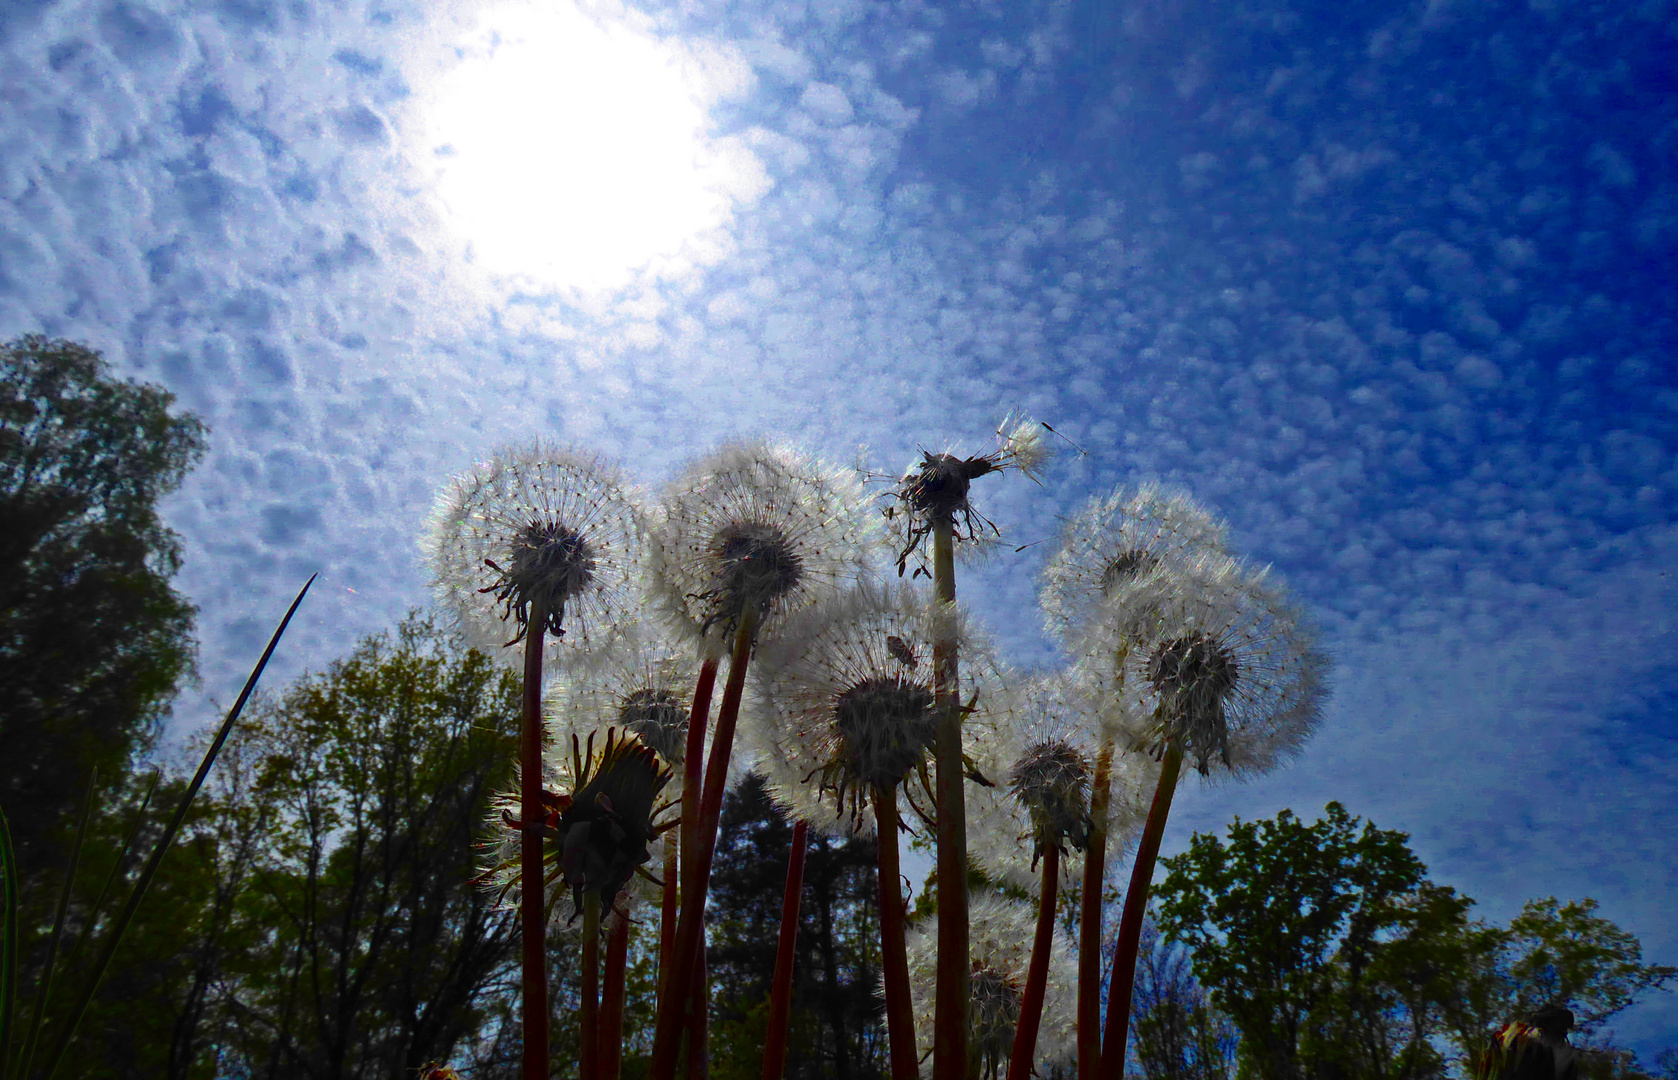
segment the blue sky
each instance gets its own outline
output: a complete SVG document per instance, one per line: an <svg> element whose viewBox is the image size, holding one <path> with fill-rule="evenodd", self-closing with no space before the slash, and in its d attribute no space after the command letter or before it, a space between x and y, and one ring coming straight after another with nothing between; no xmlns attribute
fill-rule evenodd
<svg viewBox="0 0 1678 1080"><path fill-rule="evenodd" d="M323 571L278 674L319 666L429 599L415 541L443 480L500 444L544 436L604 450L651 484L728 434L790 435L832 456L901 468L917 444L978 443L1011 406L1048 420L1089 452L1053 465L1041 488L1006 476L985 492L987 511L1021 544L1054 534L1056 518L1121 481L1173 480L1228 517L1239 549L1276 567L1320 624L1337 666L1329 718L1299 763L1258 783L1185 794L1165 841L1290 807L1309 817L1329 799L1411 837L1434 873L1506 920L1528 896L1594 897L1660 961L1678 962L1673 836L1678 835L1678 457L1678 7L1671 2L1212 3L1206 0L940 5L834 0L527 7L480 3L16 1L0 6L0 337L39 331L92 343L127 374L163 383L212 425L212 452L167 511L187 543L182 585L200 606L203 684L177 710L190 726L227 698L301 578ZM1054 663L1033 600L1044 544L970 574L961 589L1020 663ZM1647 1052L1678 1041L1678 1005L1669 993L1623 1017L1619 1035Z"/></svg>

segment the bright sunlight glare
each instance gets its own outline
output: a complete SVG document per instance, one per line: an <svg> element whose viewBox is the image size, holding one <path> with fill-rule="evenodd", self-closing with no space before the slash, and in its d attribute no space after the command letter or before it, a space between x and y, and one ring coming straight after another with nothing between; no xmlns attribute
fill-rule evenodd
<svg viewBox="0 0 1678 1080"><path fill-rule="evenodd" d="M717 235L731 222L734 206L755 199L765 184L761 164L737 138L709 136L710 109L720 98L739 91L750 78L743 63L651 35L623 15L581 10L569 0L548 0L540 4L492 9L484 15L458 66L439 81L428 114L427 143L437 169L437 191L448 217L486 270L538 284L594 291L616 287L647 267L662 275L714 260L721 251Z"/></svg>

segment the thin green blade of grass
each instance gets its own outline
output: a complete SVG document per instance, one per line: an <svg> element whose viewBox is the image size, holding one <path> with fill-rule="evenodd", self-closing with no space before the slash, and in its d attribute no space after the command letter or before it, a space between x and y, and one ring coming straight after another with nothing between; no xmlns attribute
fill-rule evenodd
<svg viewBox="0 0 1678 1080"><path fill-rule="evenodd" d="M3 950L0 954L0 1074L4 1073L4 1064L9 1058L10 1042L17 973L19 894L20 887L8 820L0 807L0 864L3 868L5 896L4 923L4 939L0 946Z"/></svg>
<svg viewBox="0 0 1678 1080"><path fill-rule="evenodd" d="M85 839L87 825L96 792L98 771L96 767L90 771L87 789L77 827L64 882L61 891L50 936L47 957L38 982L29 1028L25 1038L16 1075L25 1078L29 1073L44 1022L46 1005L49 997L65 920Z"/></svg>
<svg viewBox="0 0 1678 1080"><path fill-rule="evenodd" d="M100 953L88 984L55 1048L47 1073L48 1080L55 1075L63 1060L109 964L162 859L182 824L189 808L293 616L316 578L317 574L311 576L298 593L279 624L208 749L193 779L135 885L111 932L111 936Z"/></svg>

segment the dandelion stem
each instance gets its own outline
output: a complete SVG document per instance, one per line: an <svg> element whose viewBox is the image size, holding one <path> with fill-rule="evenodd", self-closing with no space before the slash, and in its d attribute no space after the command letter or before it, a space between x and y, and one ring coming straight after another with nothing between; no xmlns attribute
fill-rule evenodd
<svg viewBox="0 0 1678 1080"><path fill-rule="evenodd" d="M875 814L882 959L891 1079L896 1080L916 1080L919 1070L905 938L906 909L902 892L898 836L897 785L885 786L876 783L871 791Z"/></svg>
<svg viewBox="0 0 1678 1080"><path fill-rule="evenodd" d="M1110 776L1114 749L1111 739L1103 739L1092 780L1090 802L1091 830L1084 857L1080 919L1077 1030L1078 1052L1078 1080L1094 1080L1100 1063L1101 1043L1100 987L1104 877L1111 781Z"/></svg>
<svg viewBox="0 0 1678 1080"><path fill-rule="evenodd" d="M678 915L678 882L685 882L691 871L692 854L697 848L694 838L697 829L700 796L703 779L705 738L718 663L715 658L707 658L702 665L695 685L684 752L680 823L674 834L666 834L674 845L674 851L667 848L663 908L661 915L659 985L661 1003L674 969L674 953Z"/></svg>
<svg viewBox="0 0 1678 1080"><path fill-rule="evenodd" d="M607 940L599 1032L598 1080L618 1080L621 1069L622 1057L624 1011L626 998L626 972L631 921L626 917L630 900L626 890L618 894L613 910L607 917Z"/></svg>
<svg viewBox="0 0 1678 1080"><path fill-rule="evenodd" d="M600 1052L600 966L601 902L598 892L585 891L583 908L579 1080L599 1080Z"/></svg>
<svg viewBox="0 0 1678 1080"><path fill-rule="evenodd" d="M937 849L938 955L934 1026L934 1077L938 1080L965 1080L968 1074L969 948L966 835L957 647L953 637L943 635L934 645L934 675L938 722L935 745L937 800ZM941 604L955 603L954 518L940 514L932 523L935 598Z"/></svg>
<svg viewBox="0 0 1678 1080"><path fill-rule="evenodd" d="M671 979L658 1009L650 1074L651 1080L673 1080L686 1013L703 944L703 915L723 794L726 787L730 754L757 623L755 613L748 611L738 626L728 676L718 715L695 822L689 861L680 900ZM702 1040L693 1038L690 1059Z"/></svg>
<svg viewBox="0 0 1678 1080"><path fill-rule="evenodd" d="M704 926L702 919L695 964L694 987L688 1006L687 1025L689 1035L686 1080L709 1080L708 1032L710 985Z"/></svg>
<svg viewBox="0 0 1678 1080"><path fill-rule="evenodd" d="M1166 748L1155 794L1139 845L1122 913L1109 990L1099 1080L1121 1080L1124 1069L1131 1003L1141 930L1152 876L1184 755L1174 742Z"/></svg>
<svg viewBox="0 0 1678 1080"><path fill-rule="evenodd" d="M545 936L543 838L537 826L544 821L541 762L543 738L541 711L543 640L549 613L540 597L532 601L525 639L520 745L520 818L523 826L520 839L522 982L522 1080L546 1080L549 1069L548 1007Z"/></svg>
<svg viewBox="0 0 1678 1080"><path fill-rule="evenodd" d="M794 825L782 905L775 967L771 991L768 1027L762 1067L762 1080L780 1080L784 1072L790 1019L794 966L807 844L808 822L800 818Z"/></svg>
<svg viewBox="0 0 1678 1080"><path fill-rule="evenodd" d="M666 993L666 985L671 973L678 905L679 843L679 828L665 833L665 842L660 920L660 941L658 965L657 987L660 998Z"/></svg>
<svg viewBox="0 0 1678 1080"><path fill-rule="evenodd" d="M1059 874L1060 852L1058 845L1048 845L1043 854L1039 910L1028 971L1008 1067L1007 1080L1029 1080L1031 1073L1046 991L1050 954L1054 946L1053 935Z"/></svg>

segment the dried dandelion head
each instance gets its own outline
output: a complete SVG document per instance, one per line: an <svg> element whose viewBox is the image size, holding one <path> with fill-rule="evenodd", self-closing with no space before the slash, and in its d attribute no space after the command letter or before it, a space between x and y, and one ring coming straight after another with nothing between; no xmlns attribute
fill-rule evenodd
<svg viewBox="0 0 1678 1080"><path fill-rule="evenodd" d="M800 816L817 824L847 818L850 832L862 830L872 789L892 789L915 777L923 780L938 717L933 688L932 644L942 632L962 639L963 677L973 704L965 723L998 693L999 680L984 648L961 630L959 617L923 599L907 586L880 588L863 586L792 619L759 656L758 682L765 733L758 738L772 790ZM914 790L909 791L910 806L919 807Z"/></svg>
<svg viewBox="0 0 1678 1080"><path fill-rule="evenodd" d="M664 500L665 513L655 552L659 595L678 623L717 649L748 614L766 625L836 592L862 572L873 530L859 482L850 470L834 468L783 445L751 443L729 446L696 463L672 485Z"/></svg>
<svg viewBox="0 0 1678 1080"><path fill-rule="evenodd" d="M1237 777L1264 772L1298 751L1320 720L1327 660L1317 650L1302 618L1263 571L1252 571L1223 555L1204 555L1172 573L1151 576L1115 593L1104 605L1148 612L1145 632L1139 632L1128 615L1098 616L1096 621L1124 629L1092 634L1089 648L1100 669L1110 656L1123 658L1117 669L1107 666L1114 721L1128 736L1130 744L1159 758L1169 746L1181 751L1204 777L1215 766Z"/></svg>
<svg viewBox="0 0 1678 1080"><path fill-rule="evenodd" d="M620 635L609 652L604 652L587 667L574 670L555 685L546 702L549 729L557 738L557 746L568 747L570 736L615 727L635 735L669 765L679 765L684 757L692 694L699 665L691 647L656 625L640 624Z"/></svg>
<svg viewBox="0 0 1678 1080"><path fill-rule="evenodd" d="M600 460L557 448L540 446L502 452L445 488L439 499L425 546L439 593L473 642L486 648L517 643L524 638L533 609L541 611L544 631L595 644L615 630L642 592L645 531L642 515L620 476Z"/></svg>
<svg viewBox="0 0 1678 1080"><path fill-rule="evenodd" d="M972 506L969 497L973 479L1012 468L1034 477L1049 455L1039 422L1022 419L1015 423L1007 420L998 428L995 445L983 454L964 458L952 453L923 450L893 490L885 514L891 530L899 576L906 571L909 560L919 552L921 562L914 575L926 573L924 542L940 522L951 524L959 551L982 550L1000 536L999 530Z"/></svg>
<svg viewBox="0 0 1678 1080"><path fill-rule="evenodd" d="M1205 552L1223 552L1227 533L1222 523L1184 494L1147 483L1135 489L1119 488L1105 498L1092 499L1064 528L1060 546L1043 569L1041 599L1047 627L1063 644L1075 649L1096 613L1115 614L1102 603L1136 580Z"/></svg>
<svg viewBox="0 0 1678 1080"><path fill-rule="evenodd" d="M970 985L969 1046L987 1080L994 1080L1006 1070L1022 1005L1034 934L1035 914L1030 904L993 893L974 894L969 911L970 945ZM1050 955L1050 966L1034 1067L1045 1076L1054 1068L1067 1065L1075 1055L1076 973L1074 948L1062 930L1056 929ZM937 960L936 915L905 935L912 989L911 999L918 1040L931 1035L934 1015Z"/></svg>
<svg viewBox="0 0 1678 1080"><path fill-rule="evenodd" d="M1005 714L988 730L998 736L975 747L975 756L986 775L996 778L997 787L973 790L968 799L969 849L975 859L993 878L1034 893L1042 884L1037 863L1050 847L1064 855L1085 850L1093 828L1091 796L1105 735L1093 704L1083 699L1079 683L1064 672L1027 680L1009 698ZM1110 753L1107 776L1109 803L1105 819L1110 848L1123 848L1140 828L1146 814L1143 771L1136 759ZM1074 868L1063 859L1062 874L1071 880Z"/></svg>

